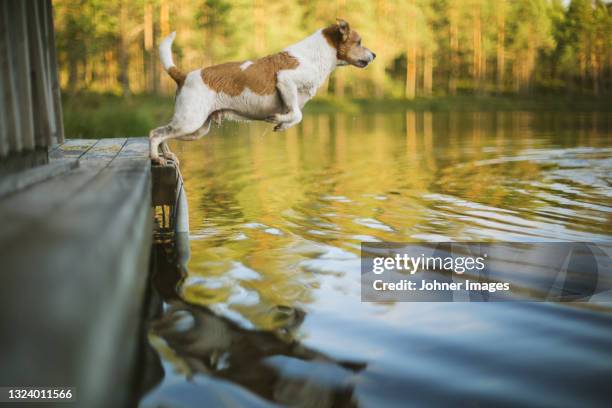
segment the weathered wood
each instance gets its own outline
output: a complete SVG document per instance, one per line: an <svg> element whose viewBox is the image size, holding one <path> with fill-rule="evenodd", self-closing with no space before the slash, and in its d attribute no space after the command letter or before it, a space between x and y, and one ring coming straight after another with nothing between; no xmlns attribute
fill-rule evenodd
<svg viewBox="0 0 612 408"><path fill-rule="evenodd" d="M80 165L68 173L32 186L0 201L0 250L3 284L0 289L4 304L0 311L0 361L0 383L37 385L62 384L77 387L79 406L107 407L125 405L131 378L147 271L152 231L150 166L147 140L110 139L91 144L87 141L68 141L55 150L51 164L78 158Z"/></svg>
<svg viewBox="0 0 612 408"><path fill-rule="evenodd" d="M7 91L7 87L4 80L0 80L0 158L4 157L9 153L8 131ZM7 78L6 67L8 63L6 46L7 38L7 27L3 24L5 16L4 7L0 4L0 32L0 78Z"/></svg>
<svg viewBox="0 0 612 408"><path fill-rule="evenodd" d="M15 239L19 242L29 242L29 234L36 229L38 225L46 223L51 219L55 218L58 211L66 206L79 192L86 188L104 167L110 163L125 142L125 139L107 139L95 143L93 148L87 150L85 156L78 147L75 153L81 156L80 166L63 177L38 185L19 194L10 196L0 201L0 217L12 221L6 224L0 230L0 243L4 239ZM69 148L71 143L66 143L66 154L74 153ZM74 141L80 145L84 141Z"/></svg>
<svg viewBox="0 0 612 408"><path fill-rule="evenodd" d="M8 23L10 37L9 40L11 50L10 55L11 60L15 69L15 75L13 75L15 82L15 98L17 102L17 115L16 120L20 123L19 128L20 134L15 135L21 142L21 149L28 149L30 150L35 148L34 132L34 121L32 109L32 94L29 75L23 75L30 72L30 67L28 49L28 38L27 25L25 17L25 3L21 2L7 2L10 16Z"/></svg>
<svg viewBox="0 0 612 408"><path fill-rule="evenodd" d="M62 113L61 94L61 90L59 81L58 66L56 54L56 50L55 35L53 23L53 11L51 2L47 1L45 2L46 12L46 19L48 31L48 48L49 68L51 84L51 91L56 124L56 131L54 143L62 143L65 139Z"/></svg>
<svg viewBox="0 0 612 408"><path fill-rule="evenodd" d="M51 55L51 43L50 38L52 35L52 16L49 12L51 7L45 0L37 0L36 4L38 7L38 22L41 28L40 32L42 49L43 75L44 80L45 104L48 114L50 126L50 132L48 136L48 146L58 142L58 126L56 114L56 108L53 93L53 87Z"/></svg>
<svg viewBox="0 0 612 408"><path fill-rule="evenodd" d="M153 206L170 205L175 205L177 194L177 183L179 174L174 165L166 165L164 166L153 166L152 170L153 184L153 191L152 198Z"/></svg>
<svg viewBox="0 0 612 408"><path fill-rule="evenodd" d="M98 140L92 139L71 139L62 144L57 146L49 151L49 158L52 160L75 159L79 158L96 144L98 143Z"/></svg>
<svg viewBox="0 0 612 408"><path fill-rule="evenodd" d="M49 102L50 98L49 94L45 60L45 52L43 36L41 24L41 18L40 1L29 1L26 8L28 24L28 28L30 35L29 47L31 66L32 89L34 104L34 109L37 119L35 123L35 132L37 144L50 146L53 142L53 133L55 129L55 120L49 109Z"/></svg>
<svg viewBox="0 0 612 408"><path fill-rule="evenodd" d="M21 130L19 116L19 110L17 98L17 74L15 65L11 60L13 46L10 39L11 26L10 21L12 16L9 2L3 1L0 5L2 12L2 22L3 30L2 47L0 52L2 52L2 72L4 85L3 102L3 109L5 110L6 130L6 137L8 144L8 150L18 152L22 149Z"/></svg>
<svg viewBox="0 0 612 408"><path fill-rule="evenodd" d="M64 174L78 166L78 160L74 159L75 160L68 160L58 161L42 166L33 167L16 174L7 175L1 178L0 179L0 199L7 194L13 194L34 184L50 179L59 175Z"/></svg>
<svg viewBox="0 0 612 408"><path fill-rule="evenodd" d="M50 157L52 153L56 150L61 146L63 145L63 141L62 143L57 143L52 145L47 148L47 153L48 151L49 157Z"/></svg>
<svg viewBox="0 0 612 408"><path fill-rule="evenodd" d="M52 6L50 0L34 0L30 1L12 0L2 0L0 4L0 160L5 161L8 155L13 162L23 159L23 163L39 163L30 159L32 155L19 153L64 142L61 105L52 17ZM0 170L5 169L23 168L20 164L0 166Z"/></svg>
<svg viewBox="0 0 612 408"><path fill-rule="evenodd" d="M48 156L47 149L43 147L38 147L33 150L28 150L20 152L14 153L0 160L0 178L22 171L26 170L32 167L43 165L48 163Z"/></svg>

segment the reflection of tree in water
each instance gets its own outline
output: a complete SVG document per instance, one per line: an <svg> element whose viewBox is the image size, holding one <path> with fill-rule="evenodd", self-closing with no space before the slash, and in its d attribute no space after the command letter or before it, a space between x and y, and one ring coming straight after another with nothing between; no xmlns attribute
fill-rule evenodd
<svg viewBox="0 0 612 408"><path fill-rule="evenodd" d="M180 298L177 290L185 276L181 268L169 262L165 249L160 246L156 248L153 281L155 288L161 299L157 306L156 315L150 323L150 333L162 339L177 360L172 363L181 366L188 379L199 374L209 375L235 383L268 400L285 405L309 407L347 407L356 406L353 396L354 387L352 379L356 373L365 368L365 364L339 361L305 346L295 339L294 333L304 320L305 314L302 310L286 307L277 307L276 314L285 318L286 324L282 329L275 331L247 330L227 318L217 315L207 308L189 303Z"/></svg>
<svg viewBox="0 0 612 408"><path fill-rule="evenodd" d="M200 201L200 207L209 223L211 224L230 228L237 225L244 223L244 215L239 203L235 196L235 192L223 187L219 184L208 185L208 188L202 192L198 198ZM225 244L229 237L225 234L218 234L211 238L210 245L217 245L221 246Z"/></svg>
<svg viewBox="0 0 612 408"><path fill-rule="evenodd" d="M296 272L296 257L279 257L278 250L292 240L279 220L279 215L287 202L295 200L294 196L300 192L299 183L294 183L292 179L278 178L278 169L284 176L286 162L278 159L287 157L285 144L272 143L257 133L255 127L245 127L245 131L255 132L246 136L241 132L232 133L230 128L223 136L197 144L184 152L183 173L190 192L192 203L189 210L192 228L193 259L190 264L190 276L217 279L222 286L210 291L200 285L187 285L183 293L187 300L204 306L229 302L228 307L251 321L256 327L270 329L278 327L281 323L270 320L270 309L279 304L291 305L310 301L308 288L312 279ZM238 290L245 291L258 297L258 304L246 306L237 302L231 302L230 297ZM236 269L248 270L260 278L246 281L227 278ZM295 141L295 130L291 130L281 137Z"/></svg>

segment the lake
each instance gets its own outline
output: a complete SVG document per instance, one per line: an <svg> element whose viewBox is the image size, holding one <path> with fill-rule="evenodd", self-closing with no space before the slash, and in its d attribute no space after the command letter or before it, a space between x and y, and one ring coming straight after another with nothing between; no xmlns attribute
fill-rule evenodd
<svg viewBox="0 0 612 408"><path fill-rule="evenodd" d="M143 407L172 406L269 406L274 404L307 407L443 405L609 406L612 396L612 308L609 303L592 307L569 303L539 302L466 303L450 302L360 302L360 242L499 241L556 241L611 242L612 234L612 113L449 112L394 112L390 113L306 115L301 125L282 133L273 133L269 124L225 124L200 141L172 144L179 157L189 202L191 256L185 276L168 283L163 314L152 321L148 339L160 357L160 380L140 402Z"/></svg>

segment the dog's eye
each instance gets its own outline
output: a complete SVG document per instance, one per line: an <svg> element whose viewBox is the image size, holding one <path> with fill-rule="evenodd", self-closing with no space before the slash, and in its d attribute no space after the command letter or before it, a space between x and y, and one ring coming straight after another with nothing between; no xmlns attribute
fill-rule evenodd
<svg viewBox="0 0 612 408"><path fill-rule="evenodd" d="M360 46L361 46L361 40L362 39L358 40L357 45Z"/></svg>

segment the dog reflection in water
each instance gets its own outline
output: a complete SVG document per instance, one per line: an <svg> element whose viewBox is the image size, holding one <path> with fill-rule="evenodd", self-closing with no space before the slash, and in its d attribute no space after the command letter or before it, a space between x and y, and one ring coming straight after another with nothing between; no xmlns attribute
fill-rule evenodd
<svg viewBox="0 0 612 408"><path fill-rule="evenodd" d="M353 398L353 380L357 373L365 368L365 364L339 361L303 345L294 338L294 333L304 320L305 313L298 309L279 307L275 312L282 318L284 325L281 330L273 331L248 330L206 308L183 301L175 291L184 274L176 271L166 274L158 270L154 282L166 304L161 315L150 323L151 334L159 337L179 360L189 379L199 373L216 377L238 384L265 399L284 405L310 407L351 407L357 405Z"/></svg>

